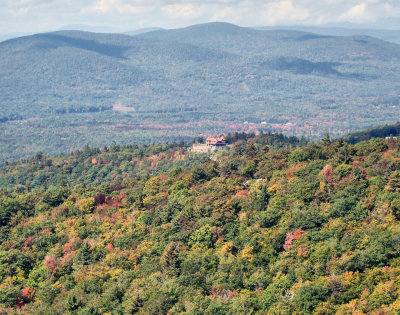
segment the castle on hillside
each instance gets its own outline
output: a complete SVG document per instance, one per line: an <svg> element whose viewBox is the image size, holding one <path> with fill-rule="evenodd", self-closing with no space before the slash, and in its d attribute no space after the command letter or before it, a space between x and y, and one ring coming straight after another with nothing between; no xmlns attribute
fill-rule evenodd
<svg viewBox="0 0 400 315"><path fill-rule="evenodd" d="M216 138L208 137L206 140L206 145L209 146L221 147L226 146L226 140L224 136L220 136L222 137Z"/></svg>
<svg viewBox="0 0 400 315"><path fill-rule="evenodd" d="M190 152L197 153L206 153L218 150L224 149L227 145L226 140L224 136L220 136L222 137L215 137L217 138L212 137L208 137L205 144L193 144L192 149L191 147Z"/></svg>

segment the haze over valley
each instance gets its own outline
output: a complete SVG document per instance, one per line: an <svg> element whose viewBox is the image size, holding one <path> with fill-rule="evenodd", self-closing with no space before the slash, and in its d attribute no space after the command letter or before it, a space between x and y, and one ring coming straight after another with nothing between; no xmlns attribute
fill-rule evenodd
<svg viewBox="0 0 400 315"><path fill-rule="evenodd" d="M146 143L187 140L200 135L259 130L277 132L317 139L329 132L335 137L363 128L396 122L399 118L400 83L400 45L368 36L332 36L292 30L258 30L225 23L207 23L179 29L169 30L156 29L135 35L96 33L77 31L60 31L15 38L0 43L0 126L2 133L0 140L1 161L32 155L38 151L53 153L69 151L87 144L101 146L116 143Z"/></svg>

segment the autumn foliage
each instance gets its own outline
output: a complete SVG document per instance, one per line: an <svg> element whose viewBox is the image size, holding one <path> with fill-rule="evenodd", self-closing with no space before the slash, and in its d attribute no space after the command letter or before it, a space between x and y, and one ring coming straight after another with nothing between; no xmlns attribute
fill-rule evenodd
<svg viewBox="0 0 400 315"><path fill-rule="evenodd" d="M11 314L326 314L396 314L400 312L400 152L397 139L376 139L352 145L340 141L289 148L287 144L273 148L270 137L259 135L248 141L238 142L229 150L189 160L178 158L172 151L184 155L184 148L162 152L155 146L145 147L152 155L139 157L127 149L113 152L120 162L107 153L110 171L104 181L82 172L75 186L62 181L57 184L57 176L44 168L28 185L12 190L0 189L0 314ZM101 153L96 152L77 161L65 172L80 173L84 167L95 167L99 173L104 164L91 164L93 156L102 161ZM157 161L153 169L155 174L127 174L133 162L145 169L152 166L152 161ZM23 172L14 168L12 178L17 179ZM47 176L49 183L39 184L40 179ZM5 172L12 166L7 166L0 171Z"/></svg>
<svg viewBox="0 0 400 315"><path fill-rule="evenodd" d="M307 233L300 228L292 232L288 233L286 237L285 242L283 246L284 249L287 250L291 248L293 244L294 241L299 239L302 235Z"/></svg>

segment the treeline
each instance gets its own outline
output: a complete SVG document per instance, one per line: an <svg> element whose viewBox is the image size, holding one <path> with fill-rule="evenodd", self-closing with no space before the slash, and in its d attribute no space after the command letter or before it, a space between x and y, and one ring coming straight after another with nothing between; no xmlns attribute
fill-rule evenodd
<svg viewBox="0 0 400 315"><path fill-rule="evenodd" d="M287 136L280 133L275 133L267 132L265 133L261 131L257 136L252 132L241 132L229 133L225 136L227 143L231 143L231 144L235 143L240 140L246 141L255 139L256 143L260 139L264 139L263 141L270 145L274 149L295 147L298 146L302 146L306 145L309 141L303 137L299 138L294 136Z"/></svg>
<svg viewBox="0 0 400 315"><path fill-rule="evenodd" d="M88 107L82 106L80 107L73 107L57 109L55 110L55 114L61 114L80 113L88 113L101 112L109 110L111 110L114 108L111 106L99 106L101 107L92 106Z"/></svg>
<svg viewBox="0 0 400 315"><path fill-rule="evenodd" d="M181 107L179 108L168 108L156 110L140 110L136 112L138 113L172 113L191 112L195 112L201 110L197 107Z"/></svg>
<svg viewBox="0 0 400 315"><path fill-rule="evenodd" d="M10 163L0 169L0 187L9 191L63 185L73 187L79 184L90 185L100 185L105 182L122 181L127 178L139 176L147 174L154 175L173 167L177 166L186 168L201 161L202 156L191 156L187 150L196 140L186 142L182 141L164 144L142 145L114 145L97 148L86 145L83 149L74 151L69 154L62 154L55 156L48 156L41 151L30 158ZM261 148L265 146L264 150L296 147L306 143L294 137L288 137L280 134L264 133L257 136L253 133L236 133L225 136L230 144L251 140Z"/></svg>
<svg viewBox="0 0 400 315"><path fill-rule="evenodd" d="M12 114L7 116L1 117L0 118L0 123L4 123L9 121L22 120L23 118L23 116L15 114Z"/></svg>
<svg viewBox="0 0 400 315"><path fill-rule="evenodd" d="M389 137L391 136L396 137L400 135L400 122L395 123L397 124L392 124L376 127L361 131L352 133L343 137L344 140L349 143L353 144L373 138L384 138Z"/></svg>

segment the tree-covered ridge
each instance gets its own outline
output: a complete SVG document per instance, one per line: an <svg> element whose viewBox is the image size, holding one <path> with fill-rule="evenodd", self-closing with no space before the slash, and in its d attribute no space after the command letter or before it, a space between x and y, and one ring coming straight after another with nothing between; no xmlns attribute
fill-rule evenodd
<svg viewBox="0 0 400 315"><path fill-rule="evenodd" d="M73 187L77 185L99 185L106 183L121 181L125 178L147 173L152 174L175 166L187 167L197 159L187 156L187 145L183 144L173 143L169 144L147 146L127 145L115 145L99 149L86 146L81 150L77 150L69 154L63 154L56 156L48 156L41 152L30 158L5 165L0 170L0 187L9 191L26 190L37 188L46 188L50 186L64 186Z"/></svg>
<svg viewBox="0 0 400 315"><path fill-rule="evenodd" d="M270 146L257 138L238 141L229 150L194 164L190 168L174 167L155 176L141 176L99 186L93 185L62 186L0 193L0 302L4 313L75 314L266 314L389 314L400 312L399 280L400 272L400 148L398 139L374 139L353 145L340 141L332 142L326 137L322 143L291 149L271 150Z"/></svg>
<svg viewBox="0 0 400 315"><path fill-rule="evenodd" d="M396 137L400 135L400 122L395 123L397 124L389 124L368 129L352 133L349 134L343 137L344 140L350 143L356 143L362 141L368 140L372 138L384 138L392 136L392 137Z"/></svg>
<svg viewBox="0 0 400 315"><path fill-rule="evenodd" d="M41 152L28 159L8 163L0 169L0 187L8 191L15 191L28 190L36 188L47 188L51 186L64 186L73 187L79 185L97 186L106 183L120 182L124 179L146 175L156 175L173 167L177 166L185 168L199 162L203 156L190 153L191 144L195 142L203 142L204 138L200 137L190 142L184 142L165 144L141 145L116 145L100 148L94 148L87 145L82 149L74 151L69 154L62 154L55 156L49 156ZM226 135L227 144L233 144L241 140L246 140L250 138L259 146L269 145L269 149L290 148L306 144L307 140L303 138L288 137L281 134L261 133L256 138L254 133L236 133Z"/></svg>

